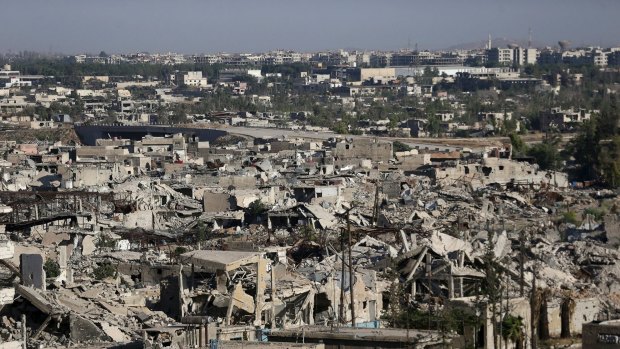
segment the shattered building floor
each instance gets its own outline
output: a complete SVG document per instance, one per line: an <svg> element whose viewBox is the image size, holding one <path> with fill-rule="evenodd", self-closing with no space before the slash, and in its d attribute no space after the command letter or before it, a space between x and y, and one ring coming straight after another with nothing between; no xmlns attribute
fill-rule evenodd
<svg viewBox="0 0 620 349"><path fill-rule="evenodd" d="M194 172L172 180L144 176L109 182L92 191L72 190L42 193L0 192L2 228L0 232L0 349L27 347L88 347L197 348L218 344L223 348L238 340L278 347L269 336L285 342L299 341L299 333L312 330L307 347L329 346L332 340L351 341L363 333L379 347L410 340L407 330L388 340L369 331L392 327L415 330L420 348L532 348L532 339L569 338L580 335L585 323L620 318L620 225L617 212L620 201L614 192L522 183L509 187L477 180L475 188L466 180L436 180L427 176L372 169L345 169L328 175L290 170L288 157L277 155L270 160L254 159L257 166L240 167L234 174ZM517 334L511 337L502 335L510 322ZM354 327L337 335L325 329ZM455 325L454 314L463 320Z"/></svg>

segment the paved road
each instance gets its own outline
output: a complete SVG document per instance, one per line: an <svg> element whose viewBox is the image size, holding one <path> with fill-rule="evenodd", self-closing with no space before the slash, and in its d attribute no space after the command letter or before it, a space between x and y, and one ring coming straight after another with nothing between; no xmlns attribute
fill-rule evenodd
<svg viewBox="0 0 620 349"><path fill-rule="evenodd" d="M257 138L272 137L287 137L289 138L298 137L323 140L334 137L359 138L374 138L385 141L400 141L412 147L420 149L432 149L440 151L447 151L460 150L467 147L473 151L479 151L490 146L510 143L510 139L506 137L466 138L411 138L389 137L366 136L354 135L341 135L331 132L318 132L270 128L257 128L229 126L221 129L234 134L246 135ZM521 137L526 144L538 143L543 140L544 134L539 133L535 134L528 134ZM561 138L563 143L570 141L576 134L563 134Z"/></svg>
<svg viewBox="0 0 620 349"><path fill-rule="evenodd" d="M425 139L407 138L382 137L358 135L341 135L330 132L317 132L298 130L294 130L271 128L230 127L220 129L233 134L245 135L256 138L261 138L268 137L279 138L283 137L290 138L298 137L321 140L326 140L335 137L343 137L357 139L368 138L386 141L400 141L414 148L421 149L431 149L439 151L450 151L459 150L465 147L475 150L481 149L489 143L485 139L484 145L475 145L469 146L450 144L451 139L441 140L440 144L438 139L431 139L431 142L425 142Z"/></svg>
<svg viewBox="0 0 620 349"><path fill-rule="evenodd" d="M383 141L399 141L417 149L425 149L437 151L449 151L460 150L467 148L475 152L481 151L486 147L499 145L510 142L509 137L465 138L415 138L383 137L359 135L341 135L331 132L321 132L272 128L261 128L214 125L206 123L207 124L190 124L176 125L173 127L169 125L132 125L141 127L154 128L160 127L165 128L187 128L208 129L228 132L228 133L248 136L256 138L296 138L296 137L320 140L325 140L335 137L343 137L357 139L377 139ZM522 136L524 143L536 143L542 141L543 134L530 134ZM562 137L563 144L571 139L574 135L565 133ZM123 125L107 125L111 127L127 128L131 126ZM94 127L105 128L105 125L98 125Z"/></svg>

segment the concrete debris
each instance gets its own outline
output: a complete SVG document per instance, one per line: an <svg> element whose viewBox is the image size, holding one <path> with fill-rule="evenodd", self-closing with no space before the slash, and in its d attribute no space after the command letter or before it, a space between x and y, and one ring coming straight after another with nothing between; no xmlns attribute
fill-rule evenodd
<svg viewBox="0 0 620 349"><path fill-rule="evenodd" d="M334 139L323 142L286 139L235 141L235 145L200 147L191 136L176 135L169 137L146 137L140 141L112 139L99 141L106 146L74 147L82 157L56 166L54 172L39 170L41 164L24 161L20 166L3 168L0 215L0 341L5 348L27 336L28 347L122 346L137 343L143 348L204 347L217 341L250 340L290 341L297 337L337 344L370 341L376 346L395 347L404 342L430 348L449 341L454 348L477 347L493 348L495 320L520 316L524 329L542 328L549 337L580 334L583 323L620 317L620 223L615 192L570 188L565 174L541 170L526 162L472 153L456 161L423 153L400 154L395 162L392 147L379 141ZM461 327L442 333L439 326L403 318L431 314L434 322L451 311L464 319ZM418 155L426 157L416 168L408 167ZM407 325L417 326L410 332L391 327ZM523 349L532 346L528 338Z"/></svg>

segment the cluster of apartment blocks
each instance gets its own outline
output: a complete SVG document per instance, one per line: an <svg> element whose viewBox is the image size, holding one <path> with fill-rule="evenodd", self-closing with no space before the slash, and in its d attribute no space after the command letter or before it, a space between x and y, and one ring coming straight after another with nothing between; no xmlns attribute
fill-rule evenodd
<svg viewBox="0 0 620 349"><path fill-rule="evenodd" d="M620 65L620 48L615 47L609 48L591 47L571 49L556 49L548 47L543 49L529 47L525 48L515 44L511 44L506 47L493 47L489 44L485 49L467 50L435 51L421 51L406 49L394 52L372 51L349 51L341 50L329 52L304 53L280 50L263 53L227 53L192 55L184 55L175 53L159 54L137 54L101 56L76 55L70 58L77 63L88 63L109 64L132 63L177 64L187 63L210 64L220 64L228 66L251 66L274 65L297 63L308 63L330 65L369 66L374 67L397 66L434 65L462 65L472 60L479 63L492 62L508 65L523 65L540 63L557 62L572 63L576 62L591 63L599 66Z"/></svg>
<svg viewBox="0 0 620 349"><path fill-rule="evenodd" d="M523 82L518 69L507 67L490 68L457 66L439 66L437 72L444 77L435 77L430 85L420 85L415 77L424 73L424 67L357 68L344 66L315 69L311 72L304 72L293 82L298 89L329 89L332 97L345 107L354 106L361 99L380 99L381 90L391 89L403 94L443 100L452 104L453 113L437 113L445 136L459 131L470 132L484 131L491 126L500 128L504 121L512 119L511 113L488 113L479 116L479 122L474 125L459 124L454 121L464 109L458 102L451 100L447 92L435 90L433 86L441 80L452 79L458 80L463 78L484 80L493 79L504 83L517 84ZM80 96L86 116L106 115L110 110L116 111L117 120L131 122L152 123L157 121L154 112L159 106L171 103L188 103L186 96L173 94L173 89L162 86L160 81L123 81L113 82L108 76L83 76L85 85L94 80L116 88L96 89L73 89L57 86L26 95L10 94L11 88L0 89L0 113L5 114L3 121L33 128L53 128L72 121L70 115L55 115L52 120L38 120L33 116L15 115L27 107L48 106L54 102L69 103L74 95ZM542 127L569 131L598 111L587 110L560 110L556 108L544 113ZM260 113L263 115L233 114L209 116L227 124L260 127L276 127L273 113ZM239 68L230 68L221 72L216 85L228 84L233 95L245 95L247 84L226 76L250 75L259 79L264 77L259 69ZM167 82L171 86L184 86L196 88L214 88L200 70L171 73ZM409 120L400 127L401 135L420 137L428 136L425 120ZM363 127L363 131L369 134L384 135L390 130L389 120L377 120ZM128 88L132 86L155 87L156 97L146 100L134 98ZM248 96L255 105L271 106L271 96ZM11 72L15 78L26 78L21 82L33 82L6 66L1 72ZM537 83L541 89L545 81L538 79L525 79L529 83ZM287 127L294 129L300 125L291 121ZM292 117L293 121L307 119L307 114L300 118ZM576 84L580 77L574 76ZM194 97L192 101L197 102L199 98Z"/></svg>

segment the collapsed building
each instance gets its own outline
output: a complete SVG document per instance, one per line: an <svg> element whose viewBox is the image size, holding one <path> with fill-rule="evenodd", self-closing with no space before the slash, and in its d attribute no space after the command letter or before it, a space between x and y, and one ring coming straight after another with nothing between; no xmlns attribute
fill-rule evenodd
<svg viewBox="0 0 620 349"><path fill-rule="evenodd" d="M538 187L551 186L558 188L565 188L569 185L567 174L554 171L545 171L539 170L537 166L526 163L513 161L509 159L495 158L484 158L480 163L468 164L458 164L453 167L444 167L435 169L434 174L434 179L440 183L448 186L452 183L459 182L466 182L476 189L490 185L498 185L505 188L507 187L532 186Z"/></svg>
<svg viewBox="0 0 620 349"><path fill-rule="evenodd" d="M585 323L617 318L620 255L614 246L620 237L615 193L572 190L564 173L540 170L534 165L499 156L411 151L394 159L392 144L370 139L319 142L287 139L250 141L235 138L209 144L175 134L169 137L146 137L140 141L100 140L94 147L51 147L63 155L41 159L51 148L10 145L13 165L3 166L0 217L7 230L0 232L0 349L14 345L71 346L102 345L179 348L234 345L235 339L278 348L278 342L306 341L299 347L365 347L368 341L382 347L398 347L406 343L428 348L464 348L531 347L532 340L580 335ZM578 223L562 213L588 209L590 213ZM502 336L506 321L515 324L513 338ZM464 320L456 324L450 318L457 316Z"/></svg>

